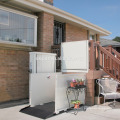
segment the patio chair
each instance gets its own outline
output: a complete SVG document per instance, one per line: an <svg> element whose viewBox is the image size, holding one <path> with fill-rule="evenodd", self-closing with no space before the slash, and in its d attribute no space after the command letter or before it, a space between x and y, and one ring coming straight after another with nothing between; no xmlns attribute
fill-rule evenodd
<svg viewBox="0 0 120 120"><path fill-rule="evenodd" d="M105 104L105 100L108 99L114 99L114 100L113 104L115 108L115 100L119 98L120 98L120 93L118 92L117 91L118 86L120 83L117 81L111 78L112 79L108 78L104 78L106 79L99 79L98 78L97 83L99 86L99 92L98 99L100 95L103 95L104 97L104 102Z"/></svg>

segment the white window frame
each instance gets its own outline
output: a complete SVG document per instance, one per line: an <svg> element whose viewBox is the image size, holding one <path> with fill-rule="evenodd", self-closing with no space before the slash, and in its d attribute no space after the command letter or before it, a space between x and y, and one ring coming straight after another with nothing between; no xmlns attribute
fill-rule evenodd
<svg viewBox="0 0 120 120"><path fill-rule="evenodd" d="M37 47L37 19L38 17L37 16L26 13L16 10L9 8L1 6L0 5L0 9L6 11L6 12L10 12L20 15L25 16L31 18L33 18L35 20L34 31L34 44L28 44L15 42L7 41L0 40L0 43L10 44L17 45L26 46Z"/></svg>
<svg viewBox="0 0 120 120"><path fill-rule="evenodd" d="M44 2L44 0L40 0L38 1Z"/></svg>
<svg viewBox="0 0 120 120"><path fill-rule="evenodd" d="M94 36L94 39L92 39L92 40L95 40L96 41L96 34L94 32L90 32L90 34L89 34L89 39L91 36ZM90 40L91 40L91 39Z"/></svg>

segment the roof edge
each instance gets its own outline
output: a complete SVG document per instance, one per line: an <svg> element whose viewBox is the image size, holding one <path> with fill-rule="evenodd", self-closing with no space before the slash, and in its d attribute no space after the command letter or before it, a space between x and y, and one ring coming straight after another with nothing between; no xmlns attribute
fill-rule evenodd
<svg viewBox="0 0 120 120"><path fill-rule="evenodd" d="M60 9L45 3L37 0L14 0L16 1L24 4L29 5L33 7L49 13L63 18L71 21L84 26L88 28L96 31L101 33L103 35L107 36L111 34L112 33L104 29L103 28L89 22L81 18L69 13L64 11Z"/></svg>

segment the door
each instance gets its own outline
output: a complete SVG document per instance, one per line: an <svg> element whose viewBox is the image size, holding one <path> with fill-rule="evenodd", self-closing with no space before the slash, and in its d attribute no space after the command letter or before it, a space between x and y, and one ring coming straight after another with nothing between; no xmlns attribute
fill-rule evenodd
<svg viewBox="0 0 120 120"><path fill-rule="evenodd" d="M62 61L61 59L62 63L62 72L88 72L89 64L89 59L88 55L89 57L88 44L88 40L86 40L82 41L70 42L62 43L61 48L61 57Z"/></svg>

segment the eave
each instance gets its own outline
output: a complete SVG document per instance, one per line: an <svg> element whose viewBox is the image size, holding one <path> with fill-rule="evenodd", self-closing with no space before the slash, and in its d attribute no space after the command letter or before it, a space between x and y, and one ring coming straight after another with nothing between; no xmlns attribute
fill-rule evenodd
<svg viewBox="0 0 120 120"><path fill-rule="evenodd" d="M64 22L73 24L82 28L85 28L86 29L94 32L100 34L100 36L107 36L111 34L112 33L100 27L85 20L81 18L71 14L55 7L39 1L37 0L10 0L8 3L12 5L12 4L18 6L23 6L21 7L31 11L32 12L39 12L43 11L48 13L54 15L55 19L58 19Z"/></svg>

